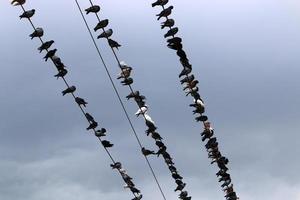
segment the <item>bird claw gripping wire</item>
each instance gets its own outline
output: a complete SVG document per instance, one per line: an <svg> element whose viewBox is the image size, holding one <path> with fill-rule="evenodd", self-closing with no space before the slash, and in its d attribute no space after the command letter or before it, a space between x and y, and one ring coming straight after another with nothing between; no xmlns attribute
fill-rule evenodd
<svg viewBox="0 0 300 200"><path fill-rule="evenodd" d="M67 87L66 89L61 92L63 96L68 94L72 96L79 107L82 113L85 117L89 124L87 130L92 130L101 143L113 163L112 165L117 165L117 163L121 166L121 162L116 162L115 161L108 149L109 148L113 147L113 145L110 141L101 139L106 136L106 129L104 128L97 130L95 129L98 127L98 123L95 121L93 116L85 111L84 108L88 103L82 98L75 96L76 86L70 86L64 77L67 73L65 67L60 58L56 55L57 49L48 50L52 45L55 42L52 40L45 42L43 41L42 37L44 34L44 30L41 28L35 28L35 27L31 19L35 13L35 9L27 11L24 8L23 4L25 4L25 0L13 0L11 5L20 5L24 12L20 16L20 18L27 18L35 31L30 35L31 39L35 38L39 38L42 44L38 49L40 53L44 50L46 51L45 58L44 56L45 61L52 60L53 63L58 71L58 74L54 76L62 79ZM129 189L133 194L134 197L133 200L138 200L142 199L142 195L139 189L136 188L131 177L127 173L122 167L116 168ZM92 12L96 12L98 7L94 8L89 11Z"/></svg>
<svg viewBox="0 0 300 200"><path fill-rule="evenodd" d="M221 154L218 147L218 143L216 137L214 137L214 131L206 115L203 115L205 111L205 106L203 101L199 93L199 88L196 86L199 82L192 73L192 66L189 62L189 60L184 50L183 51L182 38L175 36L179 31L177 27L174 27L175 21L169 17L172 13L174 6L165 7L169 1L167 0L158 0L152 4L152 8L158 6L162 7L162 11L156 15L159 19L164 18L167 20L160 25L163 30L165 27L169 28L168 32L163 37L171 39L167 39L167 47L176 51L176 54L179 56L181 65L184 66L178 78L185 77L180 80L181 85L186 84L183 90L185 91L188 90L185 96L191 95L194 99L194 103L189 106L195 108L192 114L197 114L195 121L203 123L204 130L201 134L203 143L207 138L208 140L205 146L209 155L212 160L211 164L216 163L220 171L216 174L219 178L219 182L223 182L221 186L226 194L225 197L228 200L235 200L239 199L236 194L231 183L231 179L230 174L227 173L228 169L226 165L229 163L228 159Z"/></svg>

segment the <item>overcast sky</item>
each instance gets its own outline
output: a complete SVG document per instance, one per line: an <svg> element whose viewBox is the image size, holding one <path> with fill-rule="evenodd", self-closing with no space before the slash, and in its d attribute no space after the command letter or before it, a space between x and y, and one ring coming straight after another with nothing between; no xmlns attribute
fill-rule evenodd
<svg viewBox="0 0 300 200"><path fill-rule="evenodd" d="M200 91L206 104L207 114L212 122L222 151L230 160L230 171L236 191L242 200L300 200L299 149L300 109L300 78L300 3L296 0L201 0L169 0L174 7L172 18L176 20L185 48L193 65L194 73L200 82ZM115 200L132 198L130 192L123 189L123 183L118 174L109 168L110 160L94 136L85 131L87 124L70 96L62 97L61 91L65 89L63 82L52 77L56 72L51 63L44 62L36 49L40 45L39 41L28 37L32 30L27 20L18 20L22 8L10 6L9 1L1 1L0 8L0 69L0 199L7 200ZM151 1L132 0L96 1L103 8L99 17L111 19L109 27L114 30L114 39L123 45L118 55L134 68L134 88L139 90L146 96L151 115L157 125L166 145L187 185L187 189L195 200L224 199L215 175L217 168L211 165L199 134L203 128L193 120L192 111L188 106L192 98L186 98L179 83L178 75L181 68L175 53L167 48L161 29L155 15L160 12L160 8L151 8ZM47 1L30 1L24 6L28 9L36 8L36 14L33 19L36 26L45 28L45 40L53 39L59 55L69 70L67 80L78 88L76 94L88 100L88 110L109 132L108 139L115 144L111 154L122 163L144 195L145 200L162 199L144 160L89 37L74 1ZM143 144L149 149L156 149L151 138L144 136L145 126L143 120L134 116L138 107L131 101L126 101L125 97L129 92L128 87L123 87L116 81L117 85ZM173 191L175 186L163 161L152 156L150 160L158 176L168 200L177 198ZM113 76L118 73L118 68L105 41L97 41ZM97 22L94 15L86 17L93 28ZM89 7L88 1L80 1L83 8Z"/></svg>

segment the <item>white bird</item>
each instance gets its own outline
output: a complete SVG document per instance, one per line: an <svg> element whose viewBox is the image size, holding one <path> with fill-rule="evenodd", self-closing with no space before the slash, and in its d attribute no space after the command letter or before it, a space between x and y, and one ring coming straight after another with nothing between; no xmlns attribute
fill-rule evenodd
<svg viewBox="0 0 300 200"><path fill-rule="evenodd" d="M26 1L27 0L12 0L11 3L13 6L23 5Z"/></svg>
<svg viewBox="0 0 300 200"><path fill-rule="evenodd" d="M194 100L194 103L198 105L198 106L205 107L205 106L204 102L200 99L196 99L198 100Z"/></svg>
<svg viewBox="0 0 300 200"><path fill-rule="evenodd" d="M148 106L146 105L142 107L134 114L137 116L137 117L142 114L146 114L146 113L148 110Z"/></svg>
<svg viewBox="0 0 300 200"><path fill-rule="evenodd" d="M143 115L145 116L145 120L153 124L155 124L155 123L150 116L146 113Z"/></svg>

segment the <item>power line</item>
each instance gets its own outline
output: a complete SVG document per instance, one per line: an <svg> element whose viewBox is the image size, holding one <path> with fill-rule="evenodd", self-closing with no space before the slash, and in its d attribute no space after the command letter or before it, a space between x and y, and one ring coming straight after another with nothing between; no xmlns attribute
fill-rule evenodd
<svg viewBox="0 0 300 200"><path fill-rule="evenodd" d="M120 103L123 110L128 121L136 139L141 149L143 148L143 146L139 138L131 120L123 102L117 89L111 75L105 62L98 46L94 38L87 22L84 16L80 6L77 0L75 0L76 4L78 8L86 26L90 36L97 51L99 58L100 58L103 65L107 74ZM166 200L166 197L162 189L157 177L151 164L148 158L144 154L144 157L149 167L157 185L164 200Z"/></svg>
<svg viewBox="0 0 300 200"><path fill-rule="evenodd" d="M97 137L104 148L107 154L111 160L113 164L113 166L116 166L118 163L120 167L115 167L121 176L126 184L127 184L134 196L134 200L139 200L142 198L142 194L140 192L135 186L131 180L132 179L131 177L127 175L126 171L121 167L121 163L115 161L115 160L111 154L108 150L108 149L109 148L104 145L104 141L109 142L101 139L101 136L97 136L98 132L96 130L97 125L98 127L98 122L96 127L90 128L94 133ZM85 112L84 108L78 102L77 104L78 106L88 122L90 126L95 122L96 123L95 121L91 122L91 121L87 116L88 112ZM31 17L27 17L27 18L35 32L37 32L37 29L30 18ZM62 75L61 77L68 89L70 89L74 86L70 86L70 85ZM76 98L77 98L74 94L76 87L75 90L71 92L69 90L69 92L77 103ZM50 58L54 65L58 68L56 63L53 58L55 56L52 56L48 58ZM43 46L45 43L41 37L43 36L35 36L38 37ZM22 4L20 5L24 13L27 12ZM49 52L47 48L46 47L45 51L46 49L47 55Z"/></svg>

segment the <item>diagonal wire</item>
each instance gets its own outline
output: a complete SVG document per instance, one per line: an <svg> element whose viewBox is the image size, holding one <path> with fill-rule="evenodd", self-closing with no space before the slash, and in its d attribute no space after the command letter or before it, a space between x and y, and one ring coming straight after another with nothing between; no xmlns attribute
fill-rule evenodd
<svg viewBox="0 0 300 200"><path fill-rule="evenodd" d="M90 36L97 51L98 55L100 58L107 74L120 103L122 108L129 123L135 137L141 149L143 146L141 142L130 118L126 108L122 100L114 82L106 64L103 57L90 29L85 17L77 0L75 0L77 6L83 19L88 31ZM148 158L144 154L144 157L151 172L159 189L162 196L164 200L166 200L166 197L163 191L156 174Z"/></svg>
<svg viewBox="0 0 300 200"><path fill-rule="evenodd" d="M102 143L102 139L99 137L97 137L104 148L107 154L113 163L114 164L116 164L116 162L112 155L108 150ZM85 113L86 115L86 113L82 106L78 104L77 104L81 111L83 115L84 115L90 125L92 123L87 119ZM36 30L36 28L31 19L29 17L28 20L30 23L33 29ZM64 77L62 77L62 79L66 86L69 88L70 86ZM42 38L40 37L38 37L41 43L44 44L44 42ZM25 12L25 9L23 5L20 5L23 11ZM74 101L76 97L73 92L71 94L74 99ZM120 170L121 169L117 169L120 175L122 176L122 174ZM54 65L55 63L52 57L50 58L53 63ZM138 198L138 196L134 193L132 192L135 197ZM96 130L94 129L93 130L93 131L96 135ZM48 52L49 52L47 48L46 50Z"/></svg>

